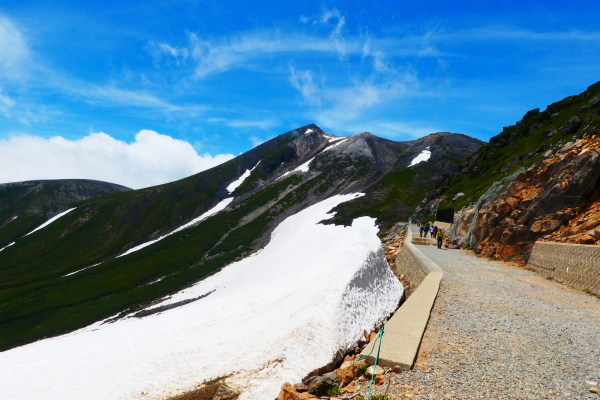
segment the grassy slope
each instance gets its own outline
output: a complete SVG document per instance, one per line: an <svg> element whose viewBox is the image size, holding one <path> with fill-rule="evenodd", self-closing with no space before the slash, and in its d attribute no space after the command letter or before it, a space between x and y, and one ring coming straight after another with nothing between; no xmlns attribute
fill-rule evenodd
<svg viewBox="0 0 600 400"><path fill-rule="evenodd" d="M266 228L268 222L276 215L268 214L245 226L237 228L240 218L277 197L279 193L290 185L297 184L300 178L290 177L248 198L234 210L220 213L204 221L199 225L171 236L153 245L121 258L111 260L68 277L62 276L74 269L67 263L62 263L70 250L77 247L77 233L58 248L32 258L28 264L22 263L4 266L0 272L0 279L3 283L0 298L2 308L0 348L5 348L74 329L148 302L177 290L214 272L252 249L252 244ZM75 215L50 225L44 235L57 236L67 227L73 224L79 216ZM214 246L227 232L236 240L224 242L229 246ZM158 283L147 285L160 277L166 277ZM206 259L202 256L208 253L214 257ZM17 250L24 251L20 245Z"/></svg>
<svg viewBox="0 0 600 400"><path fill-rule="evenodd" d="M33 181L5 184L0 185L0 247L12 242L45 222L48 218L46 214L50 212L56 212L65 210L78 202L80 198L91 198L103 195L117 193L130 190L124 187L104 182L88 180L55 180L53 181ZM13 216L19 216L14 221L8 222Z"/></svg>
<svg viewBox="0 0 600 400"><path fill-rule="evenodd" d="M260 146L236 159L204 172L177 182L141 190L110 195L77 203L77 209L36 233L17 240L17 244L0 252L0 350L78 328L121 311L131 309L177 290L208 275L253 249L253 243L265 230L277 213L266 214L244 227L238 227L239 221L255 209L275 200L282 190L300 183L300 178L293 176L254 194L257 179L265 176L291 154L289 144L298 134L293 131ZM216 214L197 227L188 229L125 257L114 259L116 255L137 244L170 231L204 212L228 194L224 187L258 162L263 155L271 155L234 194L238 198L245 198L233 211ZM227 234L235 240L228 242L228 248L212 249ZM62 276L99 262L103 263L68 277ZM147 284L163 277L159 283Z"/></svg>
<svg viewBox="0 0 600 400"><path fill-rule="evenodd" d="M340 191L350 183L373 179L376 166L340 155L325 154L316 158L310 170L319 171L319 176L293 175L267 186L260 186L284 162L289 162L294 153L287 144L298 135L291 133L279 137L223 165L177 182L152 188L106 196L77 203L77 209L40 231L19 240L17 244L0 253L0 351L48 336L65 333L119 313L135 311L157 299L177 291L214 273L223 267L255 250L264 243L264 236L277 222L301 208ZM387 222L407 213L430 184L431 166L424 164L405 171L398 167L387 173L369 192L366 205L352 208L349 214L342 205L340 216L348 218L363 215L371 215ZM231 210L214 215L196 226L177 233L141 250L120 258L114 256L135 245L166 233L197 216L228 195L224 187L254 165L262 161L250 176L233 194L239 201ZM63 276L99 262L103 263L67 277ZM246 217L251 214L255 217L248 221Z"/></svg>

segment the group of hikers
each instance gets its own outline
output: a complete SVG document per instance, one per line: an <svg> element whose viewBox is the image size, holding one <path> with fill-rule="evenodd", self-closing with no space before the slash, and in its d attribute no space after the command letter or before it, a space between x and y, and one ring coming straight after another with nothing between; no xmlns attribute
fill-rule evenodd
<svg viewBox="0 0 600 400"><path fill-rule="evenodd" d="M420 230L419 228L420 237L428 237L428 234L430 234L432 238L436 238L437 240L438 249L441 249L444 236L443 229L436 226L431 226L429 222L424 223L426 224L420 224L419 222Z"/></svg>

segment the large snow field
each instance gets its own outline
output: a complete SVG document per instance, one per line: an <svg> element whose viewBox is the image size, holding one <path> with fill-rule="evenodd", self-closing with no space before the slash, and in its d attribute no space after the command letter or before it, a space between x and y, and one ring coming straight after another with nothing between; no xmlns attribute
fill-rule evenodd
<svg viewBox="0 0 600 400"><path fill-rule="evenodd" d="M330 216L328 210L359 195L338 195L308 208L286 219L275 229L267 246L252 256L228 266L220 272L165 300L161 305L192 299L208 293L206 297L169 310L142 318L129 317L111 324L95 324L70 334L40 341L0 353L0 371L0 386L3 398L60 400L77 399L160 399L195 388L200 382L229 374L228 383L242 390L241 400L275 399L283 382L297 382L309 372L330 362L336 351L353 345L364 333L394 311L402 294L402 286L387 266L373 219L368 217L357 218L351 227L317 224Z"/></svg>

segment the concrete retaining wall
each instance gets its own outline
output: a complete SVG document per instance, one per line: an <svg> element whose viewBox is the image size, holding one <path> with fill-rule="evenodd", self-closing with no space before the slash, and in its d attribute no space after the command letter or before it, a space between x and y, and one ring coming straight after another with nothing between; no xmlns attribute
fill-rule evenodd
<svg viewBox="0 0 600 400"><path fill-rule="evenodd" d="M556 243L550 242L536 242L532 250L527 266L541 275L555 280L578 289L587 291L600 296L600 246Z"/></svg>
<svg viewBox="0 0 600 400"><path fill-rule="evenodd" d="M405 289L405 296L408 298L431 271L436 271L440 270L439 266L424 256L422 252L415 247L414 243L421 244L427 244L435 239L413 237L410 228L408 229L404 245L400 252L397 256L395 262L397 276L405 275L412 285Z"/></svg>
<svg viewBox="0 0 600 400"><path fill-rule="evenodd" d="M389 367L398 366L409 370L413 365L438 292L443 273L440 267L424 255L412 242L412 235L409 227L404 245L396 260L397 274L405 274L411 282L411 295L384 326L385 331L381 345L380 357L379 361L380 365ZM367 356L367 361L373 363L377 352L375 339L362 352L363 356Z"/></svg>

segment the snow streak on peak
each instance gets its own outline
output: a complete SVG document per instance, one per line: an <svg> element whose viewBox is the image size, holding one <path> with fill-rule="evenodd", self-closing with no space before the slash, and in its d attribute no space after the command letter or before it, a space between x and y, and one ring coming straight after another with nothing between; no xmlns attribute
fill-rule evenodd
<svg viewBox="0 0 600 400"><path fill-rule="evenodd" d="M421 162L423 162L429 160L431 156L431 151L429 150L430 146L429 146L422 150L420 154L412 160L409 166L410 167L411 167Z"/></svg>
<svg viewBox="0 0 600 400"><path fill-rule="evenodd" d="M15 244L15 242L13 242L0 249L0 251L2 251L7 248Z"/></svg>
<svg viewBox="0 0 600 400"><path fill-rule="evenodd" d="M324 134L323 137L326 137L324 138L328 139L329 143L331 143L339 140L346 139L346 137L337 137L330 135Z"/></svg>
<svg viewBox="0 0 600 400"><path fill-rule="evenodd" d="M306 130L304 134L305 134L305 135L310 133L314 131L313 130L309 128L309 129Z"/></svg>
<svg viewBox="0 0 600 400"><path fill-rule="evenodd" d="M374 219L369 217L356 218L350 227L319 224L336 205L360 195L335 195L286 219L273 231L270 243L258 253L226 267L218 273L175 295L167 302L177 307L141 318L131 317L108 324L97 324L70 334L43 340L0 353L0 364L12 367L0 369L0 380L5 398L38 399L41 392L47 400L85 398L89 400L141 398L140 393L150 399L165 398L196 388L198 383L222 376L229 376L226 383L243 391L240 400L259 400L275 398L283 382L299 381L310 372L330 362L336 352L351 346L395 309L402 293L402 286L388 267L383 254ZM182 299L196 300L182 305Z"/></svg>
<svg viewBox="0 0 600 400"><path fill-rule="evenodd" d="M203 220L213 215L227 207L231 202L235 198L230 197L223 200L216 205L212 208L198 217L185 224L166 234L156 239L143 243L128 250L124 253L118 256L117 258L132 253L159 241L184 229L191 227L197 224Z"/></svg>
<svg viewBox="0 0 600 400"><path fill-rule="evenodd" d="M230 194L234 192L250 175L253 170L260 164L260 160L252 169L247 170L236 180L230 183L227 187L227 189Z"/></svg>
<svg viewBox="0 0 600 400"><path fill-rule="evenodd" d="M74 210L76 208L72 208L70 209L65 211L53 217L32 231L28 233L25 235L23 236L27 236L47 226L61 217Z"/></svg>
<svg viewBox="0 0 600 400"><path fill-rule="evenodd" d="M311 159L297 167L292 171L301 172L308 172L310 168L309 169L309 164L313 161L316 156L314 157L311 158Z"/></svg>
<svg viewBox="0 0 600 400"><path fill-rule="evenodd" d="M330 144L331 143L338 140L340 141L326 148L324 151L327 151L332 149L338 146L344 142L347 138L343 137L340 138L336 138L336 140L330 140ZM344 140L340 140L338 139L342 139Z"/></svg>

